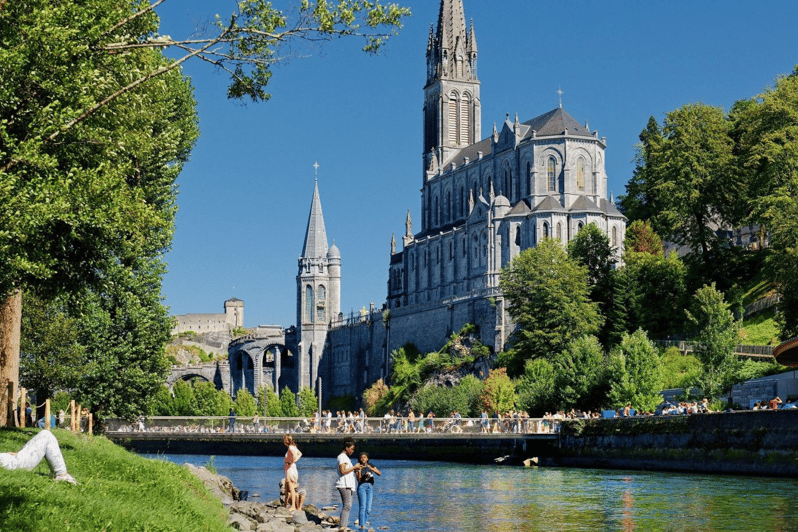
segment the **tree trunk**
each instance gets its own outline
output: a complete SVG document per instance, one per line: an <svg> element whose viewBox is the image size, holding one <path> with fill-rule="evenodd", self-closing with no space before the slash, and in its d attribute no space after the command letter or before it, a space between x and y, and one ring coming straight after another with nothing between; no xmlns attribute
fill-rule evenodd
<svg viewBox="0 0 798 532"><path fill-rule="evenodd" d="M18 392L19 374L19 359L22 300L21 290L16 290L0 304L0 395L0 427L9 427L14 426L14 410L16 406L16 397Z"/></svg>

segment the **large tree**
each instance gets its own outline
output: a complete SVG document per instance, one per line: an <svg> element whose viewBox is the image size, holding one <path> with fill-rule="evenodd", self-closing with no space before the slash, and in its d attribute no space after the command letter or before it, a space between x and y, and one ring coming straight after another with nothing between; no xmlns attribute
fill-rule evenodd
<svg viewBox="0 0 798 532"><path fill-rule="evenodd" d="M102 291L103 271L132 257L152 256L169 245L173 226L174 200L172 184L192 144L197 127L151 128L161 112L169 116L194 117L189 87L180 74L180 63L196 56L231 74L228 97L261 101L269 98L265 88L271 76L270 66L289 57L297 40L315 41L356 34L366 38L365 50L374 52L410 12L395 5L356 0L343 0L336 3L299 1L290 17L264 0L242 0L229 18L217 18L209 34L179 40L159 34L155 9L163 0L87 0L78 2L27 0L0 3L0 160L0 390L5 404L0 405L0 425L6 425L18 378L21 289L27 286L53 293L76 293L88 287ZM175 109L164 113L163 105L153 105L162 94ZM170 61L161 52L170 47L180 56Z"/></svg>
<svg viewBox="0 0 798 532"><path fill-rule="evenodd" d="M784 298L779 310L782 340L798 336L798 237L798 65L791 75L777 79L776 84L752 100L738 103L732 115L735 120L738 143L738 160L748 182L748 195L751 199L752 210L751 221L762 225L768 232L773 253L768 261L771 276Z"/></svg>
<svg viewBox="0 0 798 532"><path fill-rule="evenodd" d="M532 358L551 357L563 351L573 339L597 332L603 321L598 311L598 305L589 300L588 270L568 257L561 242L555 239L545 239L536 247L525 250L512 260L501 273L500 286L509 304L508 310L517 325L513 338L514 358L508 366L508 371L517 376L523 371L525 360Z"/></svg>
<svg viewBox="0 0 798 532"><path fill-rule="evenodd" d="M721 293L712 284L701 288L695 293L691 310L686 311L688 319L695 329L694 342L694 354L702 364L702 369L696 384L707 397L717 398L732 385L740 363L734 352L738 339L738 326Z"/></svg>

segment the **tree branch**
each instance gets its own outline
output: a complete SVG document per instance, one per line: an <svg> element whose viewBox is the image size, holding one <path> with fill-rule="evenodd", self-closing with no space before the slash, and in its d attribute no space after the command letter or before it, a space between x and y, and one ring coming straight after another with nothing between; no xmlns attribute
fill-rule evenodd
<svg viewBox="0 0 798 532"><path fill-rule="evenodd" d="M157 0L155 3L150 5L146 8L124 19L116 24L108 30L102 34L102 38L103 37L107 36L126 24L131 21L155 9L157 6L166 1L167 0ZM3 0L4 4L5 0Z"/></svg>

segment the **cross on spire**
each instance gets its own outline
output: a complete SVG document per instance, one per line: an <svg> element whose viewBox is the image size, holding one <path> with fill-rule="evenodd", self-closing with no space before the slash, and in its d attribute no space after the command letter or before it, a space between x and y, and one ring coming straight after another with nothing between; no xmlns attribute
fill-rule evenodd
<svg viewBox="0 0 798 532"><path fill-rule="evenodd" d="M563 92L561 88L562 87L558 88L558 91L556 91L559 96L559 108L562 108L562 95L564 94L564 90Z"/></svg>
<svg viewBox="0 0 798 532"><path fill-rule="evenodd" d="M318 169L320 165L319 166L318 162L315 162L313 166L314 166L315 172L315 177L317 181L318 175Z"/></svg>

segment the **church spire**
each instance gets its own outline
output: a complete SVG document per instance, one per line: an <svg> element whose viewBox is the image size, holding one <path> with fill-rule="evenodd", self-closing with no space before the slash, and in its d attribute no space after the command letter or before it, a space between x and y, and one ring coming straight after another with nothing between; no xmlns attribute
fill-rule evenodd
<svg viewBox="0 0 798 532"><path fill-rule="evenodd" d="M441 0L438 22L434 37L431 32L428 44L428 84L433 82L437 79L445 79L471 81L476 81L476 39L472 20L470 28L466 27L462 0Z"/></svg>
<svg viewBox="0 0 798 532"><path fill-rule="evenodd" d="M302 258L325 258L328 250L328 242L324 222L318 187L318 181L316 181L313 194L310 213L305 237L305 241L302 253Z"/></svg>

